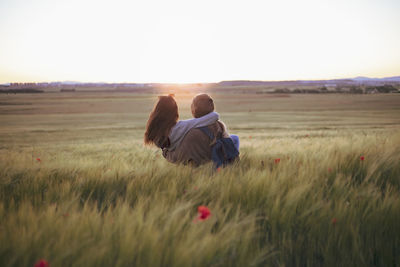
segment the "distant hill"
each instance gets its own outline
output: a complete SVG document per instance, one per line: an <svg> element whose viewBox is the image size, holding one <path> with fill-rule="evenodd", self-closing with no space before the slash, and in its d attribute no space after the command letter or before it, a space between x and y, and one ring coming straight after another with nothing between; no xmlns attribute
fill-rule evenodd
<svg viewBox="0 0 400 267"><path fill-rule="evenodd" d="M222 81L216 84L221 87L230 86L266 86L281 85L285 86L296 85L319 85L334 84L357 85L361 83L366 85L371 84L397 83L400 83L400 76L387 77L383 78L372 78L359 76L359 77L344 79L339 79L317 80L309 80L275 81L260 81L242 80Z"/></svg>
<svg viewBox="0 0 400 267"><path fill-rule="evenodd" d="M373 78L358 76L360 77L353 78L354 81L364 82L379 81L386 82L400 82L400 76L387 77L383 78Z"/></svg>

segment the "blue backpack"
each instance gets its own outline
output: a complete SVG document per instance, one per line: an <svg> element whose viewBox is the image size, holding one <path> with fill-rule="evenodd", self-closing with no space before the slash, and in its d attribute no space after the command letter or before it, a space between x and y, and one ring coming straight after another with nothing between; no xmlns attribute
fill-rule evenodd
<svg viewBox="0 0 400 267"><path fill-rule="evenodd" d="M239 151L236 148L231 138L216 138L215 140L215 144L213 144L211 149L212 155L212 159L215 168L219 168L221 166L225 167L227 165L232 163L237 159L239 155ZM211 140L212 141L214 141L214 135L209 129L206 125L205 127L201 127L197 128L199 129L208 136Z"/></svg>

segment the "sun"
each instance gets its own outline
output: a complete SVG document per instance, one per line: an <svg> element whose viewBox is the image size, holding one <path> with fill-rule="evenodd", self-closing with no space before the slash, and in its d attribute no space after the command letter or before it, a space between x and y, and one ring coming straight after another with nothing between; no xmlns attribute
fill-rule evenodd
<svg viewBox="0 0 400 267"><path fill-rule="evenodd" d="M218 39L212 30L208 31L202 30L201 25L198 25L198 29L193 29L193 25L190 26L177 22L185 19L175 17L175 21L171 21L165 25L160 23L152 32L152 34L147 35L144 41L146 45L143 48L140 59L140 66L139 70L140 74L145 80L162 82L179 83L208 82L218 81L224 68L220 55L221 48Z"/></svg>

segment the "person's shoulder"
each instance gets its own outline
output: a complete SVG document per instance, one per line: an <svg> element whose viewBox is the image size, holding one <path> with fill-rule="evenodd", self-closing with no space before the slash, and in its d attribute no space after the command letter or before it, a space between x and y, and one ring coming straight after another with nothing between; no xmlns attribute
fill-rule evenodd
<svg viewBox="0 0 400 267"><path fill-rule="evenodd" d="M226 126L225 123L220 120L217 121L219 128L219 129L222 133L222 137L226 138L229 137L229 134Z"/></svg>
<svg viewBox="0 0 400 267"><path fill-rule="evenodd" d="M190 144L190 146L195 146L202 145L209 142L209 138L203 131L198 128L194 128L190 129L184 138L182 142L183 143L187 145Z"/></svg>
<svg viewBox="0 0 400 267"><path fill-rule="evenodd" d="M185 139L189 139L198 138L204 135L204 133L198 128L193 128L189 130L185 137Z"/></svg>
<svg viewBox="0 0 400 267"><path fill-rule="evenodd" d="M192 119L181 120L177 122L173 128L172 129L173 131L182 130L180 129L185 129L189 128L195 124L196 120L197 119L192 118Z"/></svg>
<svg viewBox="0 0 400 267"><path fill-rule="evenodd" d="M192 156L199 153L204 153L198 151L202 151L205 149L209 149L209 143L210 141L208 136L201 130L197 128L192 128L194 129L189 130L179 147L180 151L182 151L187 154Z"/></svg>
<svg viewBox="0 0 400 267"><path fill-rule="evenodd" d="M218 123L220 127L223 127L221 128L226 129L226 126L224 122L220 120L219 120L215 123Z"/></svg>
<svg viewBox="0 0 400 267"><path fill-rule="evenodd" d="M186 121L182 120L178 121L173 127L174 128L180 128L187 123Z"/></svg>
<svg viewBox="0 0 400 267"><path fill-rule="evenodd" d="M178 121L171 129L171 133L176 133L186 128L188 124L189 124L191 123L187 121L189 120L180 120L182 121Z"/></svg>

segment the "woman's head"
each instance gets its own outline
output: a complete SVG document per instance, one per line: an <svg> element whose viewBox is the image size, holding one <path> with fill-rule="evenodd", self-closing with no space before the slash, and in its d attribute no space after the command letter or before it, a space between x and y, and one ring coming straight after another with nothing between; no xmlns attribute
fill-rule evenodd
<svg viewBox="0 0 400 267"><path fill-rule="evenodd" d="M154 144L159 147L163 147L168 140L168 136L170 132L172 127L177 123L179 116L178 111L178 107L172 95L166 96L159 96L159 99L152 112L151 113L146 126L146 131L144 137L144 144Z"/></svg>

